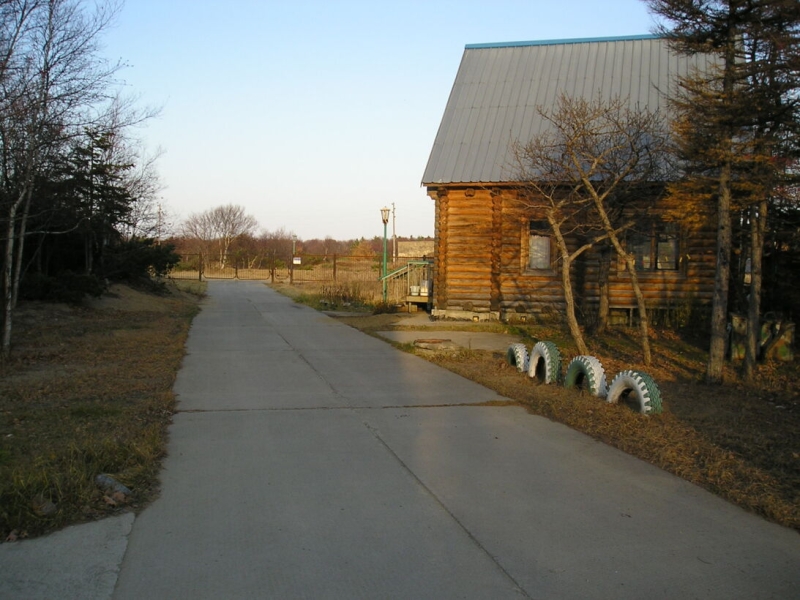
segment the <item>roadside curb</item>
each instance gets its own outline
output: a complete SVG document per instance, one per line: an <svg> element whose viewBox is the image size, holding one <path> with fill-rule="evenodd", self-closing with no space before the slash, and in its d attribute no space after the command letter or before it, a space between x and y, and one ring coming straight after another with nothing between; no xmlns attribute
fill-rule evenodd
<svg viewBox="0 0 800 600"><path fill-rule="evenodd" d="M0 598L26 598L26 600L59 598L63 600L93 600L108 599L112 596L135 518L134 513L126 513L120 516L111 517L90 523L74 525L41 538L0 544Z"/></svg>

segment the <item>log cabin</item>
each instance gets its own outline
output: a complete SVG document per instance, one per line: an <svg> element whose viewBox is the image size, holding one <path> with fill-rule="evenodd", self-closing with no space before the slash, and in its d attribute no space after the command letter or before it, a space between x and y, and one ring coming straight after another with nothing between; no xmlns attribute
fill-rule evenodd
<svg viewBox="0 0 800 600"><path fill-rule="evenodd" d="M668 94L675 89L677 77L711 67L706 56L678 56L669 49L665 39L650 35L626 37L467 45L421 182L435 205L435 235L432 312L435 318L514 321L545 313L563 313L564 299L558 260L552 240L542 229L542 217L520 209L519 185L511 174L512 145L529 141L549 127L538 111L552 109L561 94L589 99L625 98L633 106L669 113ZM649 307L668 310L711 301L715 268L715 229L686 232L675 224L654 219L651 230L626 236L626 249L637 256L637 273ZM583 310L596 310L600 297L598 279L603 253L591 250L574 263L574 292ZM613 318L631 320L637 304L623 262L611 260L607 295ZM650 212L658 213L657 200L643 199Z"/></svg>

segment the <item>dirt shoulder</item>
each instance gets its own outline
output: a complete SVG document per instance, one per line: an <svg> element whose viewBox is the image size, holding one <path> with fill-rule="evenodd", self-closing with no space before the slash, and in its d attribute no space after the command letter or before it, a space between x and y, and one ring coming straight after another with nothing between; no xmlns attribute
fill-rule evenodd
<svg viewBox="0 0 800 600"><path fill-rule="evenodd" d="M197 313L201 291L193 281L192 287L170 285L159 295L113 284L106 295L77 306L33 302L21 304L15 314L11 357L0 365L0 541L36 535L66 525L144 506L157 494L159 472L166 445L166 432L176 403L171 389L184 353L184 346L192 316ZM130 491L122 494L97 484L97 475L106 474Z"/></svg>

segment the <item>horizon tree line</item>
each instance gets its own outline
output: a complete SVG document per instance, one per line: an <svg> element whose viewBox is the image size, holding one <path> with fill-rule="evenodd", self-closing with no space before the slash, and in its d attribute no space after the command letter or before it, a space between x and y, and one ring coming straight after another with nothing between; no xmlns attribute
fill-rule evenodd
<svg viewBox="0 0 800 600"><path fill-rule="evenodd" d="M335 256L376 257L382 253L382 237L337 240L332 237L301 239L293 232L283 227L271 230L261 228L257 220L241 205L227 204L218 206L190 215L177 228L177 235L170 236L165 241L175 247L180 255L202 255L205 261L212 261L222 269L233 264L241 268L266 268L270 265L286 266L291 258L293 249L297 255L313 256L315 260L325 261ZM398 236L399 241L434 238Z"/></svg>

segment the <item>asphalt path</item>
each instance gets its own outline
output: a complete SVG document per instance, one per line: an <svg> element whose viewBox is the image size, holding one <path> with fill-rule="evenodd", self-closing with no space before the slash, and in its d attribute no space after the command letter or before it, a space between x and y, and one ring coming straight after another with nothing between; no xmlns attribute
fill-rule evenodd
<svg viewBox="0 0 800 600"><path fill-rule="evenodd" d="M800 598L800 537L793 531L767 522L665 472L518 407L497 404L498 394L291 301L256 282L210 282L206 300L190 331L186 357L175 385L179 402L171 432L160 497L123 529L127 542L113 593L115 599L165 598L409 598L615 598L718 598L723 599Z"/></svg>

